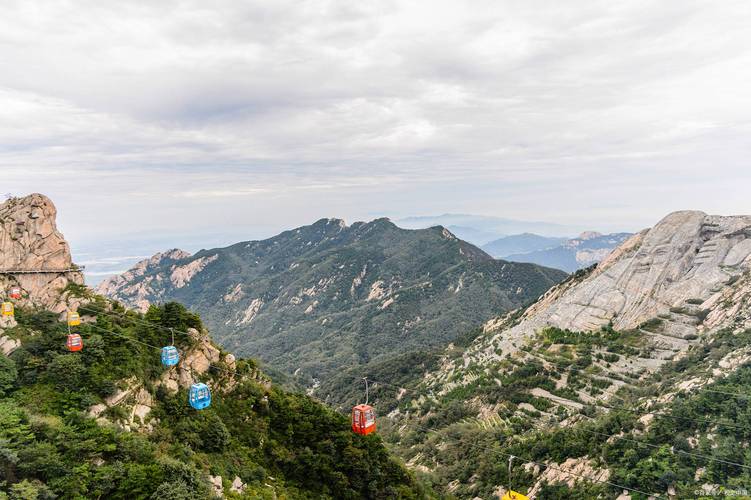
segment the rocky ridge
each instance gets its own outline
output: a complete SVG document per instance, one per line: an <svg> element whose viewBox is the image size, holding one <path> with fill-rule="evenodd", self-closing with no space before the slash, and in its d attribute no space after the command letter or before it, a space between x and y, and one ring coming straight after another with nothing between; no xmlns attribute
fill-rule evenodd
<svg viewBox="0 0 751 500"><path fill-rule="evenodd" d="M151 382L154 388L163 387L168 394L175 394L181 390L186 390L197 380L204 378L212 366L222 368L218 375L207 382L212 392L228 393L237 385L235 355L223 351L214 345L206 331L199 332L196 328L190 328L186 331L192 342L192 347L183 351L181 363L167 370L156 380ZM101 403L95 404L89 408L88 414L102 424L113 424L127 431L136 430L150 433L157 422L153 421L150 414L155 405L154 397L146 387L145 382L133 377L118 382L119 389ZM255 369L245 376L245 380L255 380L270 390L270 381L259 370ZM105 416L111 409L116 407L120 409L125 418L111 420Z"/></svg>
<svg viewBox="0 0 751 500"><path fill-rule="evenodd" d="M20 287L23 298L15 301L16 305L40 307L62 314L69 310L77 310L80 301L63 291L71 284L83 285L83 275L72 262L69 245L57 228L56 223L57 210L51 200L43 195L35 193L21 198L12 197L0 205L0 288L4 300L12 287ZM16 323L12 317L0 317L0 351L7 356L21 344L3 333L5 329L14 327Z"/></svg>
<svg viewBox="0 0 751 500"><path fill-rule="evenodd" d="M457 467L442 456L464 456L466 450L454 449L450 438L461 431L469 436L497 433L502 440L526 427L537 437L524 434L519 441L544 441L534 429L557 432L570 428L572 435L594 415L605 416L625 404L639 411L631 416L638 422L639 430L624 429L622 435L636 438L648 431L666 407L705 387L744 377L751 355L747 340L751 327L751 216L715 216L693 211L671 213L654 226L628 238L597 265L579 271L551 289L530 306L490 320L466 347L451 345L440 355L437 362L400 388L388 388L383 397L388 403L389 434L396 443L405 444L402 455L411 468L446 477L446 488L466 494L481 484L503 491L502 483L486 484L494 474L481 474L468 480L449 472ZM546 472L530 470L529 492L539 493L546 483L570 482L554 469L569 470L594 480L606 478L609 473L622 473L623 469L594 467L603 457L573 449L567 459L538 458L555 467ZM697 449L700 439L712 439L712 432L698 433L687 446ZM442 437L418 437L426 425L449 442L441 442ZM413 445L422 439L431 444ZM434 447L442 449L440 454L431 452ZM480 460L475 467L489 466ZM612 426L603 432L614 433Z"/></svg>

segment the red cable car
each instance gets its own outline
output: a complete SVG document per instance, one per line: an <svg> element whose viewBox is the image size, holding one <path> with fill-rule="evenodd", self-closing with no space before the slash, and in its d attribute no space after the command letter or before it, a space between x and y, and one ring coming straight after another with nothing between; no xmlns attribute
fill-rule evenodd
<svg viewBox="0 0 751 500"><path fill-rule="evenodd" d="M367 378L364 378L366 391L366 400L365 404L360 404L353 407L351 419L353 432L362 435L370 434L376 430L376 425L375 412L372 406L367 405L369 392L368 389L368 382Z"/></svg>
<svg viewBox="0 0 751 500"><path fill-rule="evenodd" d="M352 430L356 433L362 435L370 434L376 430L375 410L370 406L365 404L361 404L354 407L352 411Z"/></svg>
<svg viewBox="0 0 751 500"><path fill-rule="evenodd" d="M69 351L74 352L81 351L83 347L83 340L79 334L68 334L66 345Z"/></svg>
<svg viewBox="0 0 751 500"><path fill-rule="evenodd" d="M17 300L22 298L22 293L21 288L17 287L12 287L9 292L9 297L12 299Z"/></svg>

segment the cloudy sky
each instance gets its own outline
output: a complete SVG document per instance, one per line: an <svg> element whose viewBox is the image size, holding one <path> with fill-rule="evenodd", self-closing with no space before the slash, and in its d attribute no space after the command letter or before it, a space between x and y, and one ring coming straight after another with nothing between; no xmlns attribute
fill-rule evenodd
<svg viewBox="0 0 751 500"><path fill-rule="evenodd" d="M716 213L751 213L751 12L746 1L458 1L172 1L112 2L99 0L54 2L4 1L0 29L0 191L21 194L37 191L50 195L59 207L61 227L74 245L92 241L116 243L146 235L178 240L196 234L247 234L249 239L328 216L349 220L458 212L584 225L603 230L636 229L652 224L670 210L691 208Z"/></svg>

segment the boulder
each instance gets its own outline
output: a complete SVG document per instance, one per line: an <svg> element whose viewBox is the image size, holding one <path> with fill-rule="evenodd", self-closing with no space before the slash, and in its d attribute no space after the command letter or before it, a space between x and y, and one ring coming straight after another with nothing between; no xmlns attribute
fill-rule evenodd
<svg viewBox="0 0 751 500"><path fill-rule="evenodd" d="M8 356L19 347L21 343L20 340L10 338L6 336L0 336L0 351L2 351L2 354Z"/></svg>
<svg viewBox="0 0 751 500"><path fill-rule="evenodd" d="M222 477L219 475L215 476L209 476L210 483L211 483L214 494L218 497L224 497L224 492L222 482Z"/></svg>
<svg viewBox="0 0 751 500"><path fill-rule="evenodd" d="M236 476L233 481L231 486L230 491L239 494L243 492L246 486L242 481L240 477Z"/></svg>

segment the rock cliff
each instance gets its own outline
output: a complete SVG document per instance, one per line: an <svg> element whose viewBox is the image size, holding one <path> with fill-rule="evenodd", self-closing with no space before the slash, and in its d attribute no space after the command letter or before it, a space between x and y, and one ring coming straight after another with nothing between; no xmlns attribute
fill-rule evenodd
<svg viewBox="0 0 751 500"><path fill-rule="evenodd" d="M66 310L68 305L61 293L69 283L84 284L83 275L72 262L69 245L56 227L56 208L50 199L40 194L32 194L21 198L11 198L0 205L0 287L5 294L10 287L17 286L22 289L23 297L20 301L21 304L35 305L58 312Z"/></svg>
<svg viewBox="0 0 751 500"><path fill-rule="evenodd" d="M751 216L735 217L709 216L701 212L685 211L670 214L650 230L642 232L628 240L596 268L592 275L568 290L556 300L527 314L519 325L499 335L496 340L508 348L513 341L549 325L577 331L596 329L611 322L616 330L634 329L648 320L658 317L663 320L665 332L685 339L710 326L720 326L720 322L704 324L711 311L714 317L720 317L723 304L719 299L742 284L751 269ZM748 314L739 316L733 314L732 319L748 327Z"/></svg>
<svg viewBox="0 0 751 500"><path fill-rule="evenodd" d="M517 456L536 457L552 467L531 471L526 491L529 496L552 497L549 483L568 483L565 490L571 498L593 498L599 495L582 489L573 494L570 475L653 491L666 497L685 498L701 487L706 467L691 463L679 473L679 459L668 455L669 473L627 482L636 470L656 464L659 454L682 442L706 461L721 460L722 441L747 447L738 430L742 424L751 362L751 216L713 216L694 210L671 213L651 228L631 236L597 265L580 271L548 291L534 304L490 321L469 345L452 345L442 351L437 362L392 389L375 404L390 403L386 417L395 440L406 449L405 462L416 470L428 470L445 479L445 488L458 497L471 498L489 484L503 484L498 475L480 471L498 462L493 443L500 441L506 453L513 453L513 442L518 443ZM457 464L467 457L492 457L471 461L457 472ZM627 457L643 456L639 464ZM726 429L716 422L733 422ZM730 484L725 477L717 484Z"/></svg>

